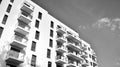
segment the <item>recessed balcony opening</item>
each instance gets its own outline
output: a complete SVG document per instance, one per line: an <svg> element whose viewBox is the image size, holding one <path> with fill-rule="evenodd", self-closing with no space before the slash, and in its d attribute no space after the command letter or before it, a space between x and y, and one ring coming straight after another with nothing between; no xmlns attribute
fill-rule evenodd
<svg viewBox="0 0 120 67"><path fill-rule="evenodd" d="M12 49L8 51L6 57L6 63L9 64L17 66L18 65L24 62L24 54L20 52L18 52L20 51L14 48L10 48Z"/></svg>
<svg viewBox="0 0 120 67"><path fill-rule="evenodd" d="M58 41L57 42L56 51L63 53L66 52L66 48L65 45L62 45L64 44Z"/></svg>
<svg viewBox="0 0 120 67"><path fill-rule="evenodd" d="M56 63L56 67L64 67L62 64L58 63Z"/></svg>
<svg viewBox="0 0 120 67"><path fill-rule="evenodd" d="M57 33L61 33L62 34L66 33L66 31L64 27L57 25Z"/></svg>
<svg viewBox="0 0 120 67"><path fill-rule="evenodd" d="M72 40L68 38L67 39L67 46L72 48L77 51L82 51L81 46L81 44L77 42L75 42Z"/></svg>
<svg viewBox="0 0 120 67"><path fill-rule="evenodd" d="M24 2L22 5L21 10L24 11L25 11L30 14L33 12L34 8L34 6L33 6L29 3L28 2Z"/></svg>
<svg viewBox="0 0 120 67"><path fill-rule="evenodd" d="M25 23L22 21L18 20L18 26L19 26L25 30L28 31L30 30L30 26L26 23Z"/></svg>
<svg viewBox="0 0 120 67"><path fill-rule="evenodd" d="M57 33L57 41L62 42L60 43L65 43L66 42L66 38L62 35L63 34Z"/></svg>
<svg viewBox="0 0 120 67"><path fill-rule="evenodd" d="M64 53L61 53L57 52L56 55L56 63L63 64L65 64L66 63L66 59L64 55L62 54Z"/></svg>
<svg viewBox="0 0 120 67"><path fill-rule="evenodd" d="M81 66L81 62L77 60L75 60L72 58L68 57L68 67L72 67Z"/></svg>
<svg viewBox="0 0 120 67"><path fill-rule="evenodd" d="M63 37L63 34L59 33L57 33L57 38L62 37Z"/></svg>
<svg viewBox="0 0 120 67"><path fill-rule="evenodd" d="M15 34L12 38L11 46L12 45L16 47L16 48L23 49L25 48L28 40L26 36L19 34L21 33L15 32Z"/></svg>

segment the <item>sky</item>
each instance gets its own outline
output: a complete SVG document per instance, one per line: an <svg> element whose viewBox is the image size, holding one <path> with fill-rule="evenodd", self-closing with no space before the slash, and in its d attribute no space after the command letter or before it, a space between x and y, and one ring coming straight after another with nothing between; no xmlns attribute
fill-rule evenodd
<svg viewBox="0 0 120 67"><path fill-rule="evenodd" d="M35 2L49 12L49 14L50 14L62 22L76 31L80 34L80 37L86 41L91 44L92 47L95 51L96 52L98 61L99 67L120 67L120 7L119 9L120 4L120 0L34 0L34 2Z"/></svg>

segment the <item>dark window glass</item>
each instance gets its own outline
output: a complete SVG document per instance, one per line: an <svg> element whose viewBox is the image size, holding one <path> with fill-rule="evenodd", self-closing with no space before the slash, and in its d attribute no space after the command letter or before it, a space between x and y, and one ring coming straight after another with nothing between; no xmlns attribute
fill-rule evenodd
<svg viewBox="0 0 120 67"><path fill-rule="evenodd" d="M9 13L11 9L12 5L9 4L6 11L7 12Z"/></svg>
<svg viewBox="0 0 120 67"><path fill-rule="evenodd" d="M32 64L30 65L35 67L36 65L36 55L32 55L31 63Z"/></svg>
<svg viewBox="0 0 120 67"><path fill-rule="evenodd" d="M8 15L5 14L3 19L2 24L6 24L7 18L8 20Z"/></svg>
<svg viewBox="0 0 120 67"><path fill-rule="evenodd" d="M37 31L36 30L35 39L39 40L39 37L40 33L41 32Z"/></svg>
<svg viewBox="0 0 120 67"><path fill-rule="evenodd" d="M52 67L52 62L48 61L48 67Z"/></svg>
<svg viewBox="0 0 120 67"><path fill-rule="evenodd" d="M55 22L51 21L51 28L54 28L54 23Z"/></svg>
<svg viewBox="0 0 120 67"><path fill-rule="evenodd" d="M50 30L50 36L53 37L53 30Z"/></svg>
<svg viewBox="0 0 120 67"><path fill-rule="evenodd" d="M90 50L90 48L88 47L89 52Z"/></svg>
<svg viewBox="0 0 120 67"><path fill-rule="evenodd" d="M34 51L35 51L36 47L36 43L37 42L33 41L32 42L31 50Z"/></svg>
<svg viewBox="0 0 120 67"><path fill-rule="evenodd" d="M90 62L90 63L92 67L92 62Z"/></svg>
<svg viewBox="0 0 120 67"><path fill-rule="evenodd" d="M42 19L42 14L43 13L39 12L38 17L40 19Z"/></svg>
<svg viewBox="0 0 120 67"><path fill-rule="evenodd" d="M0 5L2 1L3 0L0 0Z"/></svg>
<svg viewBox="0 0 120 67"><path fill-rule="evenodd" d="M35 27L38 28L39 28L39 22L40 21L36 20Z"/></svg>
<svg viewBox="0 0 120 67"><path fill-rule="evenodd" d="M14 1L15 0L11 0L9 1L13 3Z"/></svg>
<svg viewBox="0 0 120 67"><path fill-rule="evenodd" d="M2 34L4 29L3 27L0 27L0 38Z"/></svg>
<svg viewBox="0 0 120 67"><path fill-rule="evenodd" d="M53 47L53 40L51 38L49 41L49 46L52 47Z"/></svg>
<svg viewBox="0 0 120 67"><path fill-rule="evenodd" d="M52 57L50 56L51 54L51 50L49 49L47 49L47 58L48 58Z"/></svg>

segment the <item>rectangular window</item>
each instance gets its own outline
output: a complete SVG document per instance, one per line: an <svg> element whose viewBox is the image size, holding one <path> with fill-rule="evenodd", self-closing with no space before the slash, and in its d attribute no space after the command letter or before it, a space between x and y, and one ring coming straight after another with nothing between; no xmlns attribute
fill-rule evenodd
<svg viewBox="0 0 120 67"><path fill-rule="evenodd" d="M47 58L50 58L51 56L51 50L49 49L47 49Z"/></svg>
<svg viewBox="0 0 120 67"><path fill-rule="evenodd" d="M35 67L36 65L36 55L32 55L31 63L32 64L30 65Z"/></svg>
<svg viewBox="0 0 120 67"><path fill-rule="evenodd" d="M2 19L2 24L6 24L7 18L8 20L8 15L5 14L3 20Z"/></svg>
<svg viewBox="0 0 120 67"><path fill-rule="evenodd" d="M2 27L0 27L0 38L2 34L4 28Z"/></svg>
<svg viewBox="0 0 120 67"><path fill-rule="evenodd" d="M37 31L36 30L35 39L39 40L39 37L40 33L41 32Z"/></svg>
<svg viewBox="0 0 120 67"><path fill-rule="evenodd" d="M54 28L54 23L55 22L51 21L51 28Z"/></svg>
<svg viewBox="0 0 120 67"><path fill-rule="evenodd" d="M3 0L0 0L0 5L2 1Z"/></svg>
<svg viewBox="0 0 120 67"><path fill-rule="evenodd" d="M34 51L35 51L36 47L36 43L37 42L33 41L32 42L31 50Z"/></svg>
<svg viewBox="0 0 120 67"><path fill-rule="evenodd" d="M48 67L52 67L52 62L48 61Z"/></svg>
<svg viewBox="0 0 120 67"><path fill-rule="evenodd" d="M9 13L11 9L12 5L9 4L6 11L7 12Z"/></svg>
<svg viewBox="0 0 120 67"><path fill-rule="evenodd" d="M43 13L39 12L38 17L40 19L42 19L42 14Z"/></svg>
<svg viewBox="0 0 120 67"><path fill-rule="evenodd" d="M53 37L53 30L50 30L50 36Z"/></svg>
<svg viewBox="0 0 120 67"><path fill-rule="evenodd" d="M9 1L13 3L14 1L15 0L11 0Z"/></svg>
<svg viewBox="0 0 120 67"><path fill-rule="evenodd" d="M40 21L36 20L35 27L38 28L39 28L39 22Z"/></svg>
<svg viewBox="0 0 120 67"><path fill-rule="evenodd" d="M49 41L49 47L53 47L53 40L51 38Z"/></svg>

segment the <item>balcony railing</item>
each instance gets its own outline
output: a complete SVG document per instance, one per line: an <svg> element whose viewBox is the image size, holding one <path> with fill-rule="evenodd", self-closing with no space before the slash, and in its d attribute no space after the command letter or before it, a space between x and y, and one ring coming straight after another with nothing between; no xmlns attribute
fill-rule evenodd
<svg viewBox="0 0 120 67"><path fill-rule="evenodd" d="M80 57L85 58L89 57L87 56L89 55L85 52L82 52L82 56Z"/></svg>
<svg viewBox="0 0 120 67"><path fill-rule="evenodd" d="M21 48L25 48L27 43L27 39L24 38L17 35L14 35L12 39L12 41L11 45L17 46L17 47Z"/></svg>
<svg viewBox="0 0 120 67"><path fill-rule="evenodd" d="M69 34L68 32L67 37L68 38L76 42L81 43L79 36L73 35L75 34Z"/></svg>
<svg viewBox="0 0 120 67"><path fill-rule="evenodd" d="M81 63L79 62L68 59L68 65L66 66L71 67L81 67Z"/></svg>
<svg viewBox="0 0 120 67"><path fill-rule="evenodd" d="M81 54L74 52L68 50L67 56L68 56L80 61L81 59L82 61Z"/></svg>
<svg viewBox="0 0 120 67"><path fill-rule="evenodd" d="M24 35L25 35L29 34L30 27L26 25L22 24L21 23L23 22L19 23L21 22L17 23L15 27L15 31L20 33Z"/></svg>
<svg viewBox="0 0 120 67"><path fill-rule="evenodd" d="M28 23L27 24L31 22L32 16L33 15L29 15L24 12L21 12L19 15L18 19L24 22L24 23Z"/></svg>
<svg viewBox="0 0 120 67"><path fill-rule="evenodd" d="M24 54L11 50L7 52L7 54L6 59L7 63L15 64L19 64L24 62Z"/></svg>
<svg viewBox="0 0 120 67"><path fill-rule="evenodd" d="M21 10L28 12L30 15L34 10L34 6L33 6L29 3L28 2L24 2L22 5Z"/></svg>
<svg viewBox="0 0 120 67"><path fill-rule="evenodd" d="M76 62L71 60L68 60L67 66L70 67L76 67Z"/></svg>
<svg viewBox="0 0 120 67"><path fill-rule="evenodd" d="M66 33L66 29L64 27L60 26L57 27L57 32L59 32L63 34Z"/></svg>
<svg viewBox="0 0 120 67"><path fill-rule="evenodd" d="M56 50L63 53L66 52L67 48L66 47L62 45L63 46L58 46L57 44Z"/></svg>
<svg viewBox="0 0 120 67"><path fill-rule="evenodd" d="M61 64L65 64L67 61L65 57L63 56L58 55L56 58L56 62Z"/></svg>
<svg viewBox="0 0 120 67"><path fill-rule="evenodd" d="M57 35L57 41L61 42L62 43L66 42L66 38L64 36L58 37Z"/></svg>
<svg viewBox="0 0 120 67"><path fill-rule="evenodd" d="M80 44L77 44L69 42L68 41L67 46L72 48L78 51L81 51L82 50Z"/></svg>

